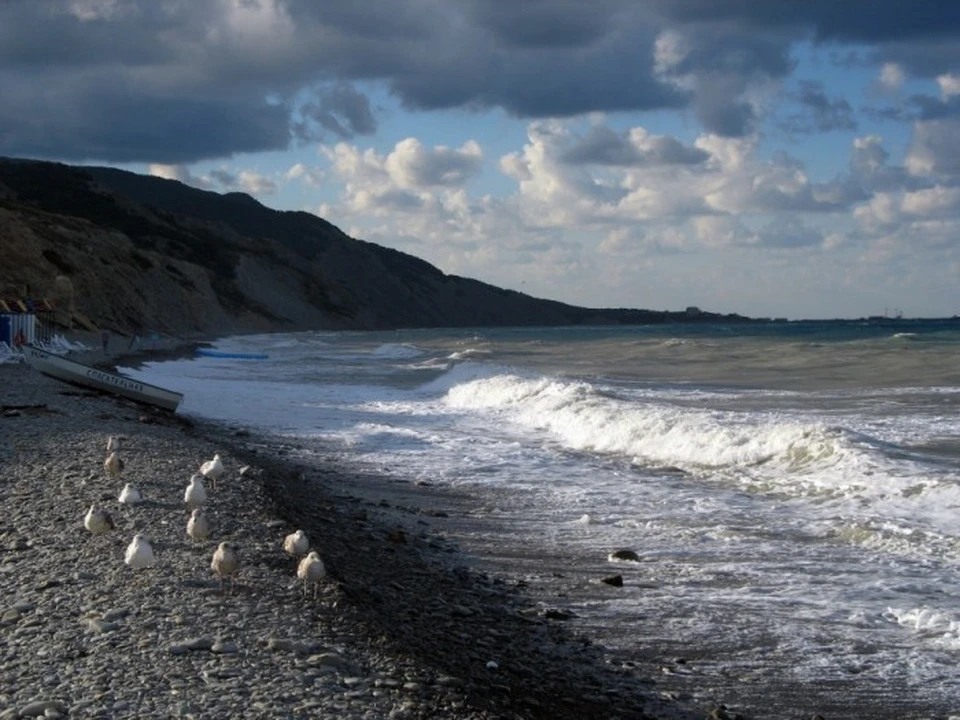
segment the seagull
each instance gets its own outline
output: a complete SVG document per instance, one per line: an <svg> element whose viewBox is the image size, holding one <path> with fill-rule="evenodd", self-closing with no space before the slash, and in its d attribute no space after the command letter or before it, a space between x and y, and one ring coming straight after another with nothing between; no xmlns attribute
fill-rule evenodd
<svg viewBox="0 0 960 720"><path fill-rule="evenodd" d="M197 508L203 505L207 499L207 493L203 481L203 476L200 474L194 474L191 478L184 494L184 502L191 508Z"/></svg>
<svg viewBox="0 0 960 720"><path fill-rule="evenodd" d="M199 471L202 476L210 480L212 484L212 488L215 489L218 481L224 474L225 470L219 454L215 454L213 459L202 464Z"/></svg>
<svg viewBox="0 0 960 720"><path fill-rule="evenodd" d="M104 462L104 468L108 475L112 477L118 477L124 468L124 463L116 450L112 450Z"/></svg>
<svg viewBox="0 0 960 720"><path fill-rule="evenodd" d="M124 486L118 498L119 502L126 505L134 505L142 502L142 496L138 488L134 484L128 483L124 485Z"/></svg>
<svg viewBox="0 0 960 720"><path fill-rule="evenodd" d="M114 521L109 513L99 507L95 504L91 504L90 508L87 513L84 519L84 526L88 531L94 535L100 535L116 528Z"/></svg>
<svg viewBox="0 0 960 720"><path fill-rule="evenodd" d="M120 450L122 442L120 436L108 436L106 447L107 453L112 453L116 451Z"/></svg>
<svg viewBox="0 0 960 720"><path fill-rule="evenodd" d="M225 578L229 577L231 590L234 588L234 580L233 576L239 571L240 563L235 546L228 542L221 542L218 547L213 556L211 564L211 568L217 575L220 581L220 587L222 592Z"/></svg>
<svg viewBox="0 0 960 720"><path fill-rule="evenodd" d="M297 577L303 580L303 594L306 595L308 583L314 585L314 599L316 599L319 582L325 578L326 574L325 566L316 551L311 551L308 555L300 561L297 570Z"/></svg>
<svg viewBox="0 0 960 720"><path fill-rule="evenodd" d="M303 530L297 530L296 532L286 535L283 542L283 549L297 560L308 553L309 547L309 541Z"/></svg>
<svg viewBox="0 0 960 720"><path fill-rule="evenodd" d="M156 559L151 545L145 534L137 533L127 548L125 555L125 563L133 569L141 569L155 565Z"/></svg>
<svg viewBox="0 0 960 720"><path fill-rule="evenodd" d="M206 539L210 533L210 523L208 517L204 514L202 509L198 507L193 509L186 528L187 533L194 541Z"/></svg>

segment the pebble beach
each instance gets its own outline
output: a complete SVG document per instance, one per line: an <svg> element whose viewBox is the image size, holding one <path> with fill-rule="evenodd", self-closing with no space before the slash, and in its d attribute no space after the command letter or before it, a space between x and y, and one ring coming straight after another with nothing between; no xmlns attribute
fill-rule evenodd
<svg viewBox="0 0 960 720"><path fill-rule="evenodd" d="M736 717L721 706L697 707L659 688L645 668L619 665L509 580L471 569L433 522L456 523L457 505L471 500L431 487L396 486L376 478L350 477L341 468L302 462L295 447L237 429L203 423L57 382L20 363L0 364L0 502L4 511L0 529L0 631L3 635L0 717L201 718L669 718ZM188 538L184 491L192 475L218 452L227 473L203 504L213 530L203 542ZM328 569L315 599L296 579L296 561L283 551L283 538L302 528ZM212 555L221 541L237 547L241 567L233 583L222 584L211 569ZM138 532L150 539L157 564L136 571L124 564L124 550ZM110 512L116 528L96 537L84 529L83 517L93 502ZM124 468L117 477L104 470L109 436L121 437ZM131 507L116 501L124 483L136 483L144 499Z"/></svg>

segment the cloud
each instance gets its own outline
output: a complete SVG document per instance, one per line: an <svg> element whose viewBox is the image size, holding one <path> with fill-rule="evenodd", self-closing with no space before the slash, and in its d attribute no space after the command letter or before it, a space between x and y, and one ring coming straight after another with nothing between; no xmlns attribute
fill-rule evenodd
<svg viewBox="0 0 960 720"><path fill-rule="evenodd" d="M763 93L776 81L786 76L793 66L789 56L789 42L775 34L763 36L725 28L721 33L710 27L692 26L682 30L672 29L661 33L657 38L654 49L655 68L658 78L689 94L691 107L706 130L719 136L738 137L752 132L760 112Z"/></svg>
<svg viewBox="0 0 960 720"><path fill-rule="evenodd" d="M288 181L301 180L312 186L317 186L321 185L324 179L324 173L321 169L308 167L305 163L299 162L289 168L284 175L284 179Z"/></svg>
<svg viewBox="0 0 960 720"><path fill-rule="evenodd" d="M762 113L765 95L792 70L791 45L806 37L810 26L832 18L820 8L797 10L781 5L783 22L772 22L765 3L745 5L731 0L671 4L659 1L602 0L597 2L469 0L453 4L436 0L372 0L357 6L301 0L213 0L197 3L144 0L16 0L0 4L0 152L68 159L177 164L287 147L292 140L350 139L376 132L379 120L364 88L387 88L406 109L429 110L459 107L479 111L496 108L523 118L569 117L597 111L690 109L710 133L738 137L751 132ZM754 32L758 23L768 28L764 34Z"/></svg>
<svg viewBox="0 0 960 720"><path fill-rule="evenodd" d="M938 84L943 98L947 99L960 94L960 76L950 73L945 73L936 78Z"/></svg>
<svg viewBox="0 0 960 720"><path fill-rule="evenodd" d="M899 64L891 62L882 64L879 75L879 82L882 87L889 91L896 91L902 86L906 79L906 74L903 68Z"/></svg>
<svg viewBox="0 0 960 720"><path fill-rule="evenodd" d="M343 183L343 196L319 208L321 214L360 237L415 253L449 272L580 304L730 308L771 315L850 314L827 304L846 292L864 307L881 304L890 287L920 295L929 291L900 277L888 278L888 263L933 263L945 269L960 251L960 192L955 185L909 174L903 165L893 163L882 137L868 134L850 142L848 166L826 182L813 182L802 160L783 153L767 156L758 136L732 138L703 132L691 146L669 137L675 146L697 152L698 163L645 162L643 153L668 144L641 126L616 131L598 117L588 123L581 121L533 121L523 147L499 157L499 170L514 183L513 193L501 197L473 196L469 181L438 185L431 161L460 154L485 157L483 146L439 149L411 137L384 153L342 142L324 149L328 178ZM854 288L860 282L871 288L886 282L883 293Z"/></svg>
<svg viewBox="0 0 960 720"><path fill-rule="evenodd" d="M463 109L477 112L497 108L519 118L566 118L593 112L689 110L707 133L741 138L755 131L772 97L794 68L793 48L809 39L862 45L861 56L884 65L883 77L893 85L901 72L927 78L948 77L960 64L960 5L922 0L916 4L826 0L745 2L738 0L533 0L506 3L502 0L371 0L359 4L286 0L218 0L158 3L153 0L9 0L0 6L0 153L64 159L179 164L288 147L291 142L345 140L374 133L380 124L369 93L386 89L407 110ZM827 98L814 88L800 100L813 112L810 129L851 128L850 114L841 100Z"/></svg>
<svg viewBox="0 0 960 720"><path fill-rule="evenodd" d="M148 174L153 176L171 180L175 180L191 186L206 189L210 189L212 185L209 178L205 178L194 175L185 165L179 165L151 164L148 167Z"/></svg>
<svg viewBox="0 0 960 720"><path fill-rule="evenodd" d="M396 144L392 153L387 156L384 167L394 181L401 187L415 188L437 186L455 187L461 185L479 172L483 159L482 151L476 141L467 141L460 149L453 149L443 146L437 146L428 151L418 139L408 138Z"/></svg>
<svg viewBox="0 0 960 720"><path fill-rule="evenodd" d="M838 130L855 130L857 126L852 106L844 97L828 98L822 83L804 80L800 82L799 90L794 94L794 99L803 108L803 112L789 117L783 125L791 132L822 133Z"/></svg>
<svg viewBox="0 0 960 720"><path fill-rule="evenodd" d="M377 129L377 123L370 106L368 97L345 82L339 82L331 87L319 88L314 92L313 96L299 104L293 123L293 134L302 141L313 141L324 137L322 129L342 139L349 139L358 135L373 135Z"/></svg>
<svg viewBox="0 0 960 720"><path fill-rule="evenodd" d="M905 159L905 166L911 175L952 180L960 179L960 117L944 119L919 121L914 124L914 134Z"/></svg>
<svg viewBox="0 0 960 720"><path fill-rule="evenodd" d="M274 181L265 176L250 170L232 171L225 167L215 168L206 175L195 175L188 167L181 165L149 164L148 173L154 176L178 181L198 188L226 192L242 191L252 195L261 196L271 195L277 191L278 187Z"/></svg>
<svg viewBox="0 0 960 720"><path fill-rule="evenodd" d="M561 154L561 161L574 165L604 165L625 167L651 165L691 165L702 164L708 157L707 153L697 148L685 146L673 137L651 135L642 128L635 128L626 133L617 134L607 126L593 126L586 136Z"/></svg>
<svg viewBox="0 0 960 720"><path fill-rule="evenodd" d="M275 182L260 174L252 171L244 170L239 173L236 185L245 192L256 196L270 195L276 192L277 186Z"/></svg>

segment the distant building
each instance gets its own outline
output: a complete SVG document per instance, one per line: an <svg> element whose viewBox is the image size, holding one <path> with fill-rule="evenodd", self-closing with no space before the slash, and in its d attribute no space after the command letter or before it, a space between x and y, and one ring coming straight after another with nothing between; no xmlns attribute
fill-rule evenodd
<svg viewBox="0 0 960 720"><path fill-rule="evenodd" d="M696 317L701 315L701 311L699 307L695 306L688 306L685 311L686 316L691 317Z"/></svg>

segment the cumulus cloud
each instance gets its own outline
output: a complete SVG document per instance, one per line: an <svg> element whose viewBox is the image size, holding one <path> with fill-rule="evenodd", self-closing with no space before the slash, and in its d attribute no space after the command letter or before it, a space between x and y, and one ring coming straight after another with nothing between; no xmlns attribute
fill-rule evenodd
<svg viewBox="0 0 960 720"><path fill-rule="evenodd" d="M193 174L186 165L149 164L147 173L153 176L171 180L175 180L185 184L204 189L208 189L212 186L209 178L200 177Z"/></svg>
<svg viewBox="0 0 960 720"><path fill-rule="evenodd" d="M301 161L291 166L284 174L284 179L288 181L301 180L312 186L319 186L324 181L324 174L322 170L318 168L311 168Z"/></svg>
<svg viewBox="0 0 960 720"><path fill-rule="evenodd" d="M641 166L646 165L693 165L703 163L708 157L707 153L697 148L686 146L673 137L652 135L642 128L634 128L625 133L617 133L606 126L596 125L585 136L561 154L562 161L575 165Z"/></svg>
<svg viewBox="0 0 960 720"><path fill-rule="evenodd" d="M443 146L437 146L428 151L417 138L408 138L396 144L393 151L387 156L384 165L393 180L401 187L459 186L479 172L483 159L482 151L475 141L467 141L460 149L453 149Z"/></svg>

